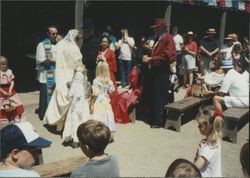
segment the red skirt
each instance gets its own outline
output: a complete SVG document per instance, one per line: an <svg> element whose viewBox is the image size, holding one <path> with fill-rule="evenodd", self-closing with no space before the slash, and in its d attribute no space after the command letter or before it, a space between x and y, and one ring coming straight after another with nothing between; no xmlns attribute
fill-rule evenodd
<svg viewBox="0 0 250 178"><path fill-rule="evenodd" d="M4 96L1 92L0 95L0 124L6 124L12 122L20 122L24 120L25 118L25 114L23 105L20 100L20 99L17 94L15 90L13 88L12 93L13 94L9 97ZM2 105L8 100L9 99L10 99L14 101L16 106L14 110L9 112L5 111ZM10 87L2 87L3 90L7 92L8 92L9 88Z"/></svg>

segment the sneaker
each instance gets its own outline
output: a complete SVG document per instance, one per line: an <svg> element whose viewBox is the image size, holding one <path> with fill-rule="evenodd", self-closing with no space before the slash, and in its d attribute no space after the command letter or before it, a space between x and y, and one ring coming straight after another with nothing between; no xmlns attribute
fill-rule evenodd
<svg viewBox="0 0 250 178"><path fill-rule="evenodd" d="M79 143L77 142L71 142L70 145L72 148L78 148L79 147Z"/></svg>

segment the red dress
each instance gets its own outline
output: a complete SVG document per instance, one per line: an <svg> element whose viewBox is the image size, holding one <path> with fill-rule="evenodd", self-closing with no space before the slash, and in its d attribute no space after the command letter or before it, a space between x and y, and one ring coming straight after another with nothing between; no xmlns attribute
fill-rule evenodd
<svg viewBox="0 0 250 178"><path fill-rule="evenodd" d="M119 96L116 83L116 79L115 74L117 71L117 67L115 53L110 49L108 48L104 51L99 51L98 54L97 59L99 55L100 56L104 56L106 59L107 64L108 62L110 73L110 77L113 82L115 89L115 91L113 93L109 94L111 102L111 104L113 111L116 124L117 123L122 123L122 119L121 121L118 117L118 109L117 105L118 105Z"/></svg>
<svg viewBox="0 0 250 178"><path fill-rule="evenodd" d="M120 94L119 98L118 107L118 116L122 123L127 123L131 122L131 119L129 117L128 112L129 108L134 102L140 98L142 92L142 88L140 84L139 78L140 74L140 69L136 67L130 71L129 78L130 86L131 90L129 92L125 92L121 94Z"/></svg>
<svg viewBox="0 0 250 178"><path fill-rule="evenodd" d="M11 96L6 96L1 93L0 94L0 124L6 124L12 122L19 122L24 120L25 116L23 104L21 103L20 99L17 94L15 90L13 88ZM6 72L0 71L0 81L1 89L8 93L10 85L10 84L13 79L14 81L14 76L11 70L9 68ZM15 106L16 106L14 110L8 112L4 110L4 105L9 101L7 100L11 100L13 101Z"/></svg>

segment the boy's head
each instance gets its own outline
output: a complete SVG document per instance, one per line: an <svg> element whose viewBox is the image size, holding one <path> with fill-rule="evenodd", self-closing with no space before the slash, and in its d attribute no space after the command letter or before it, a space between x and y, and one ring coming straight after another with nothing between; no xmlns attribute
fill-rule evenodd
<svg viewBox="0 0 250 178"><path fill-rule="evenodd" d="M25 168L25 167L33 165L37 160L38 153L39 149L50 146L51 142L39 136L35 129L33 127L29 122L23 122L21 123L17 123L9 125L1 129L1 158L5 161L7 159L13 163L18 167L22 167Z"/></svg>
<svg viewBox="0 0 250 178"><path fill-rule="evenodd" d="M77 137L78 137L81 148L86 155L89 156L89 152L93 153L91 154L96 154L103 153L110 140L110 136L111 134L109 128L102 123L98 121L92 120L88 120L87 122L83 123L78 127L77 132Z"/></svg>
<svg viewBox="0 0 250 178"><path fill-rule="evenodd" d="M180 159L177 159L173 162L172 162L167 171L165 177L202 177L200 172L196 166L188 160L179 158Z"/></svg>

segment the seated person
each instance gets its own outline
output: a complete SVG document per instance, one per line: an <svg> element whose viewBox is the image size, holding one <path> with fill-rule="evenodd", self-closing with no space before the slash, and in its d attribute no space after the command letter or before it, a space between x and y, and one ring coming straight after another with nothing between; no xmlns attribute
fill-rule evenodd
<svg viewBox="0 0 250 178"><path fill-rule="evenodd" d="M121 122L122 123L127 123L131 122L131 120L128 115L129 110L130 108L136 100L140 98L142 92L141 69L137 66L130 71L129 78L130 87L128 91L124 92L119 95L118 108L118 112L117 116Z"/></svg>
<svg viewBox="0 0 250 178"><path fill-rule="evenodd" d="M1 157L3 162L0 166L0 177L40 177L39 173L29 170L24 170L39 162L38 157L39 149L50 146L51 142L39 136L38 134L29 122L22 122L20 123L11 124L5 127L0 131L1 139Z"/></svg>
<svg viewBox="0 0 250 178"><path fill-rule="evenodd" d="M120 176L118 164L116 158L105 153L104 151L106 147L110 141L111 132L110 132L109 128L102 123L98 121L92 120L88 120L87 122L83 123L78 127L77 132L77 136L79 140L80 146L83 152L89 159L89 161L84 165L82 165L78 167L72 172L71 177L118 177Z"/></svg>
<svg viewBox="0 0 250 178"><path fill-rule="evenodd" d="M167 171L165 177L202 177L200 172L198 168L192 163L189 161L188 160L179 158L180 159L177 159L173 162L172 162Z"/></svg>
<svg viewBox="0 0 250 178"><path fill-rule="evenodd" d="M239 59L235 60L234 58L233 62L234 68L230 69L225 76L223 80L222 86L218 92L213 92L212 95L217 95L213 97L213 101L214 105L218 111L223 112L222 107L224 105L228 108L233 107L244 108L248 108L249 106L249 74L246 69L248 68L249 64L244 55L241 55Z"/></svg>

